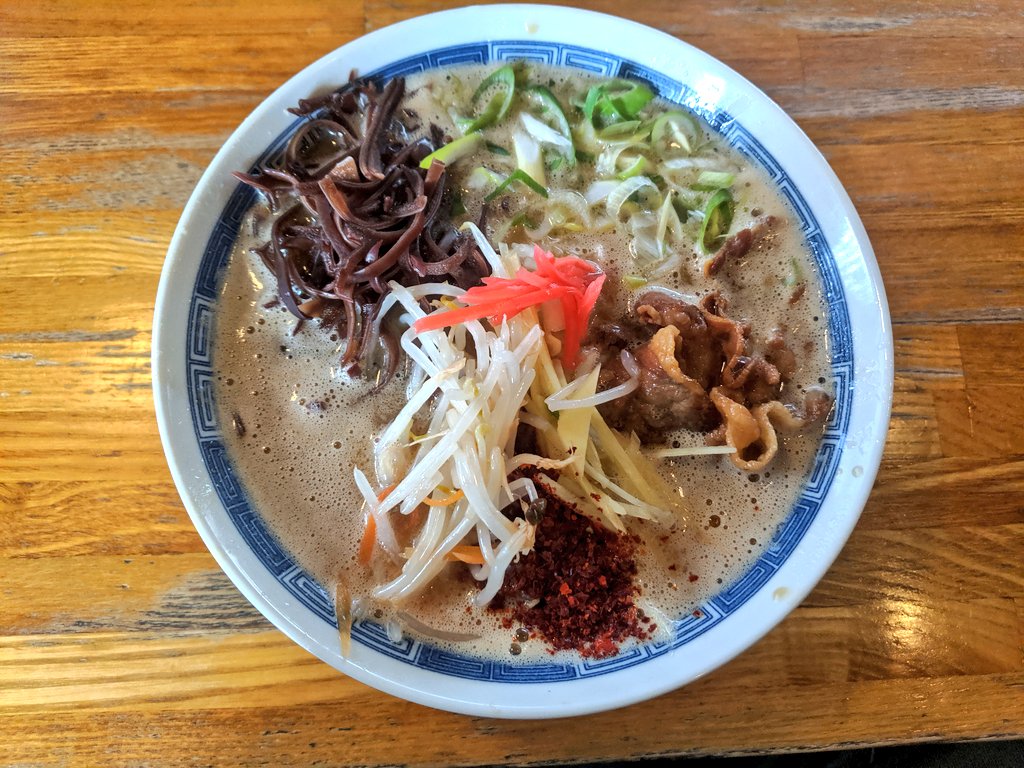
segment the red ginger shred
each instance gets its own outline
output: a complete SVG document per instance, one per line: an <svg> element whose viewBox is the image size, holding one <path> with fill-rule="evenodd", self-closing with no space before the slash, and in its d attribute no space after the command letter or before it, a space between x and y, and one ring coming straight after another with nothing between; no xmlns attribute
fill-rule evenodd
<svg viewBox="0 0 1024 768"><path fill-rule="evenodd" d="M528 308L538 306L552 300L559 300L562 308L565 324L561 358L566 370L574 370L578 361L580 345L588 327L590 317L606 277L596 266L575 256L556 257L535 245L534 255L536 269L531 271L521 267L513 278L485 277L482 285L472 287L458 299L466 306L455 309L435 312L415 322L414 326L417 332L435 330L471 320L489 318L495 326Z"/></svg>

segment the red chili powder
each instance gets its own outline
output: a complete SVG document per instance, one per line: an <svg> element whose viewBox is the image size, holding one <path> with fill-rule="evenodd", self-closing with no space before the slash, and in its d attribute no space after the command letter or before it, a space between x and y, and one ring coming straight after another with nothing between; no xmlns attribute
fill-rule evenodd
<svg viewBox="0 0 1024 768"><path fill-rule="evenodd" d="M503 622L509 628L517 623L542 637L554 650L578 650L584 657L603 658L616 654L619 643L630 637L645 640L655 628L652 620L638 611L633 599L639 592L634 580L637 572L635 554L639 538L612 532L595 523L547 491L538 473L531 472L539 493L547 500L547 507L537 527L534 549L508 568L502 588L490 608L507 614Z"/></svg>

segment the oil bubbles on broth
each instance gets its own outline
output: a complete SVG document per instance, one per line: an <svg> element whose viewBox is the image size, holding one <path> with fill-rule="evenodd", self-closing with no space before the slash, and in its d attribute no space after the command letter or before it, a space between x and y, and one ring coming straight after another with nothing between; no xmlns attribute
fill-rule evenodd
<svg viewBox="0 0 1024 768"><path fill-rule="evenodd" d="M230 262L216 312L215 390L226 446L254 507L296 562L326 587L341 579L353 596L368 595L380 574L355 562L363 532L362 499L352 480L353 466L373 466L372 439L406 402L404 373L370 397L373 382L351 377L338 366L344 344L310 323L295 334L296 318L276 300L275 277L251 251L267 240L272 219L259 205L248 215ZM660 476L688 500L691 516L668 530L630 521L630 530L640 538L637 559L642 608L666 624L697 609L699 604L739 577L761 553L793 505L812 465L820 436L813 431L790 435L770 466L756 475L736 468L723 455L661 460ZM830 366L824 306L815 264L796 226L789 225L725 276L711 280L700 274L704 258L692 249L677 248L677 264L648 279L642 288L660 287L695 298L717 287L728 293L731 315L749 323L762 338L774 328L784 328L800 362L790 384L798 392L820 387ZM473 640L448 643L458 652L526 662L549 657L542 642L532 639L524 626L505 626L498 615L466 606L476 588L458 575L446 574L413 605L401 605L405 627L423 625ZM558 254L578 254L599 263L610 276L608 293L613 313L629 314L638 291L626 278L636 273L635 231L618 219L597 233L556 227L541 235L539 244ZM409 78L405 108L421 131L434 124L449 138L459 135L450 110L453 87L470 92L493 68L467 68ZM794 223L796 216L762 170L722 143L714 151L728 163L738 193L732 232L748 226L767 212ZM519 213L541 208L525 189L513 189L504 210L498 202L485 225L488 235L527 239L524 230L539 231L542 221L525 221L507 226ZM531 74L566 104L600 78L576 71L532 67ZM594 181L592 162L548 170L547 184L583 194ZM452 165L466 219L477 219L486 191L472 186L468 178L476 164ZM667 437L669 446L702 446L704 434L681 429ZM512 144L511 127L489 131L488 141L497 146ZM799 301L793 301L792 273L801 274L805 287ZM386 622L397 614L381 606L375 618Z"/></svg>

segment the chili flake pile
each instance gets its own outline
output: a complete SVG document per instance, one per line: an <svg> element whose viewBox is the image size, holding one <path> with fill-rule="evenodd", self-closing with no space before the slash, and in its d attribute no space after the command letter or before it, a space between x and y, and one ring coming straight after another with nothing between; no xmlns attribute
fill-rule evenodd
<svg viewBox="0 0 1024 768"><path fill-rule="evenodd" d="M545 490L543 475L531 473L539 491L546 500L546 509L537 527L535 547L531 553L509 566L503 586L491 606L491 610L507 613L503 623L510 627L516 623L543 637L553 650L578 650L584 657L603 658L617 654L619 644L629 638L647 639L656 628L652 620L637 609L634 599L639 592L634 580L637 573L635 557L638 538L603 529Z"/></svg>

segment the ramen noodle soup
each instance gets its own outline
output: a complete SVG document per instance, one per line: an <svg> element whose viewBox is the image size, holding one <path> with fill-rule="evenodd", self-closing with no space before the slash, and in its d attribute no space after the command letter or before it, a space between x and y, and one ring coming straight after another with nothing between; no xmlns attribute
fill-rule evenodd
<svg viewBox="0 0 1024 768"><path fill-rule="evenodd" d="M765 173L688 112L656 98L644 84L531 65L455 68L375 86L358 80L297 107L308 119L281 158L245 180L265 193L244 222L219 297L215 348L216 398L231 457L252 501L282 544L337 600L343 647L348 622L368 618L384 624L395 640L407 632L453 650L502 660L550 658L551 653L603 657L636 643L668 637L673 623L735 580L758 557L789 512L810 470L831 404L826 311L817 270L793 212Z"/></svg>

